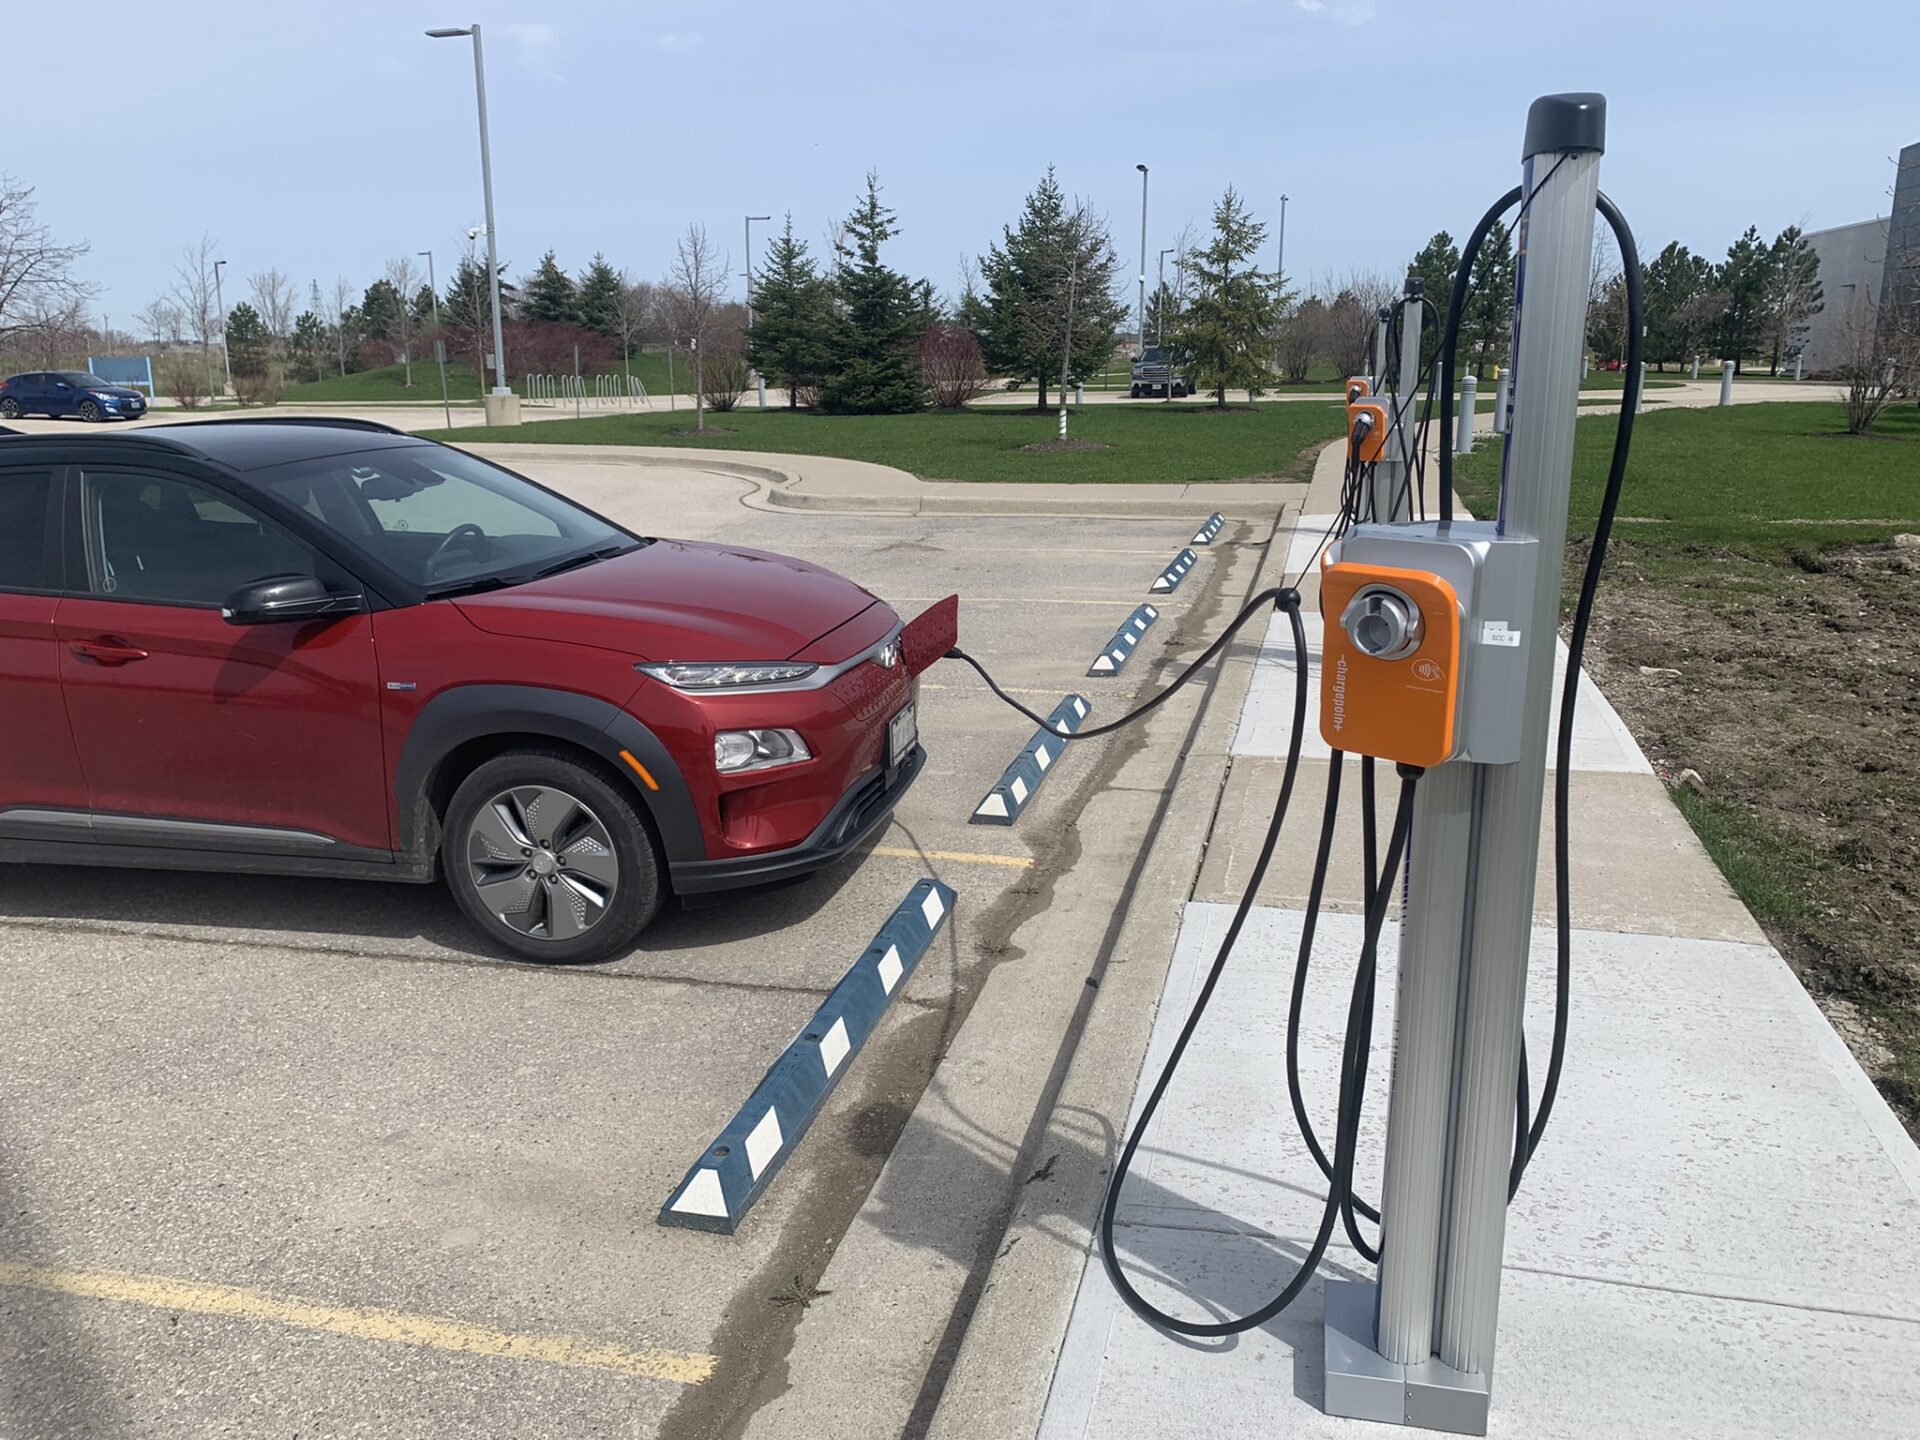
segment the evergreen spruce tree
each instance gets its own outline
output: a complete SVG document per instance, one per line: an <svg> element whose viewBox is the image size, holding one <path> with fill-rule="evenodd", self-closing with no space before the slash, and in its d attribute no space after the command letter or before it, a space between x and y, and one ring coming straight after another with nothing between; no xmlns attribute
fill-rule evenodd
<svg viewBox="0 0 1920 1440"><path fill-rule="evenodd" d="M234 306L228 315L225 331L231 367L236 377L254 377L266 374L271 353L271 336L257 311L248 303L243 301Z"/></svg>
<svg viewBox="0 0 1920 1440"><path fill-rule="evenodd" d="M1410 261L1407 268L1408 277L1422 280L1424 294L1438 309L1444 321L1460 259L1460 252L1449 233L1443 230L1435 234Z"/></svg>
<svg viewBox="0 0 1920 1440"><path fill-rule="evenodd" d="M1207 244L1189 254L1190 300L1171 348L1192 365L1198 386L1215 391L1216 403L1224 409L1228 388L1256 388L1268 378L1267 340L1290 297L1281 292L1275 276L1258 270L1255 260L1266 240L1265 226L1253 220L1231 185L1213 209L1213 233Z"/></svg>
<svg viewBox="0 0 1920 1440"><path fill-rule="evenodd" d="M415 325L422 330L431 330L439 309L437 298L430 286L423 284L412 298L410 304Z"/></svg>
<svg viewBox="0 0 1920 1440"><path fill-rule="evenodd" d="M619 312L622 286L620 277L602 254L597 251L588 267L579 278L576 301L576 317L579 324L616 342L620 341L621 331Z"/></svg>
<svg viewBox="0 0 1920 1440"><path fill-rule="evenodd" d="M393 337L399 329L400 311L403 301L391 282L383 278L375 281L366 288L359 308L366 337L370 339L387 339Z"/></svg>
<svg viewBox="0 0 1920 1440"><path fill-rule="evenodd" d="M1496 220L1484 239L1474 263L1468 295L1461 321L1461 340L1473 358L1475 377L1485 378L1486 367L1497 358L1503 359L1510 343L1517 267L1510 233L1502 223ZM1449 302L1444 296L1438 301L1443 317Z"/></svg>
<svg viewBox="0 0 1920 1440"><path fill-rule="evenodd" d="M1745 357L1760 348L1764 321L1764 301L1772 270L1769 248L1760 238L1756 227L1751 226L1729 250L1726 261L1716 270L1715 285L1725 296L1725 308L1721 317L1718 334L1721 357L1733 359L1738 374Z"/></svg>
<svg viewBox="0 0 1920 1440"><path fill-rule="evenodd" d="M908 413L926 408L927 386L911 345L922 334L926 317L924 291L880 261L881 245L896 234L894 213L880 202L877 174L868 174L866 193L845 221L845 233L838 247L840 263L834 283L841 314L834 332L833 373L820 388L820 407L830 413Z"/></svg>
<svg viewBox="0 0 1920 1440"><path fill-rule="evenodd" d="M806 244L795 237L790 212L782 232L772 241L758 271L750 300L754 321L746 339L749 364L787 392L789 409L798 407L798 391L817 387L833 362L835 317L830 284L820 276Z"/></svg>
<svg viewBox="0 0 1920 1440"><path fill-rule="evenodd" d="M1769 349L1770 372L1777 375L1782 359L1797 350L1804 341L1808 321L1823 308L1823 291L1819 278L1820 260L1804 233L1797 225L1787 227L1776 238L1768 252L1769 275L1762 299L1764 339Z"/></svg>
<svg viewBox="0 0 1920 1440"><path fill-rule="evenodd" d="M323 376L328 344L328 338L325 323L311 310L305 310L295 320L289 345L289 350L298 378L304 381L318 380Z"/></svg>
<svg viewBox="0 0 1920 1440"><path fill-rule="evenodd" d="M1103 221L1082 206L1069 207L1051 167L1023 201L1021 215L979 264L986 291L963 317L974 328L990 372L1037 384L1039 408L1046 408L1048 382L1058 377L1065 359L1070 377L1083 379L1099 370L1112 355L1114 331L1126 314L1114 295L1119 263Z"/></svg>
<svg viewBox="0 0 1920 1440"><path fill-rule="evenodd" d="M1713 267L1705 257L1693 254L1679 242L1669 242L1644 270L1647 357L1662 369L1666 362L1685 363L1705 338L1701 321L1713 284Z"/></svg>
<svg viewBox="0 0 1920 1440"><path fill-rule="evenodd" d="M520 319L537 322L580 323L579 297L574 282L558 264L554 252L550 249L542 258L533 275L525 281L519 307Z"/></svg>

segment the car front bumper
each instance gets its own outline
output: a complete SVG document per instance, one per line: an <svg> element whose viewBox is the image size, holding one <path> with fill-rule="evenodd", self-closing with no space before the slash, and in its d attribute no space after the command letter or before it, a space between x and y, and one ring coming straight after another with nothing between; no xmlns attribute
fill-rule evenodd
<svg viewBox="0 0 1920 1440"><path fill-rule="evenodd" d="M684 896L771 883L808 874L853 852L887 821L896 806L924 768L927 756L924 747L916 745L889 780L886 770L877 768L849 789L812 834L800 844L765 853L734 858L673 862L668 869L674 891Z"/></svg>

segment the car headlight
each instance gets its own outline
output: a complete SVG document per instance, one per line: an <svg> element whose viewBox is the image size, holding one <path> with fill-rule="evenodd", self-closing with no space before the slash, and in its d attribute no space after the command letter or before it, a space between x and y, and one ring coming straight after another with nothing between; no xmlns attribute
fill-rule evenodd
<svg viewBox="0 0 1920 1440"><path fill-rule="evenodd" d="M716 733L714 750L716 769L722 773L738 773L793 764L812 759L811 753L804 740L793 729L767 728L738 731L725 731Z"/></svg>
<svg viewBox="0 0 1920 1440"><path fill-rule="evenodd" d="M752 662L748 663L684 663L640 664L636 669L679 690L699 691L750 687L792 683L812 675L819 668L815 664L783 662Z"/></svg>

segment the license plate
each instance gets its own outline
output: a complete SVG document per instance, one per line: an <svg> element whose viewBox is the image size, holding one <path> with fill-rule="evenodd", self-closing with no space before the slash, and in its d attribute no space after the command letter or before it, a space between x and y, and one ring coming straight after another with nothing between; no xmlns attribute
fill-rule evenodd
<svg viewBox="0 0 1920 1440"><path fill-rule="evenodd" d="M910 704L889 720L888 731L888 769L896 767L912 750L917 740L917 725L914 706Z"/></svg>

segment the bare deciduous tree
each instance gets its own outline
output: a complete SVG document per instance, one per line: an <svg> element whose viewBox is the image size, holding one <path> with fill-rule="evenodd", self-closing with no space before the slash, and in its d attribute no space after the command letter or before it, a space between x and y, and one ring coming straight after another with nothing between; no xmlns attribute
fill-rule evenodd
<svg viewBox="0 0 1920 1440"><path fill-rule="evenodd" d="M697 369L699 388L697 399L716 412L726 413L734 410L747 389L752 373L746 355L743 332L729 327L713 327L700 349Z"/></svg>
<svg viewBox="0 0 1920 1440"><path fill-rule="evenodd" d="M704 431L705 397L702 349L711 329L714 312L728 283L729 257L718 250L701 224L692 223L676 243L676 255L667 277L664 300L671 330L670 343L684 337L693 353L695 369L696 432Z"/></svg>
<svg viewBox="0 0 1920 1440"><path fill-rule="evenodd" d="M324 309L322 317L327 323L334 342L339 373L343 378L347 372L347 357L353 342L352 335L356 290L344 277L336 278L331 294L323 298ZM316 284L315 291L316 297L320 294Z"/></svg>
<svg viewBox="0 0 1920 1440"><path fill-rule="evenodd" d="M174 280L165 296L180 312L185 333L200 347L208 391L212 391L211 341L222 330L214 271L216 243L204 233L198 242L183 247Z"/></svg>
<svg viewBox="0 0 1920 1440"><path fill-rule="evenodd" d="M623 374L631 378L630 361L654 323L659 304L659 289L649 281L636 280L624 269L617 273L618 289L613 302L613 320L623 359Z"/></svg>
<svg viewBox="0 0 1920 1440"><path fill-rule="evenodd" d="M1337 278L1331 271L1323 275L1314 290L1325 306L1320 316L1320 353L1344 376L1366 373L1370 365L1369 343L1380 309L1393 305L1401 287L1388 275L1375 271L1352 270Z"/></svg>
<svg viewBox="0 0 1920 1440"><path fill-rule="evenodd" d="M295 314L293 286L289 278L275 268L249 276L249 287L253 306L277 346L283 348L290 337Z"/></svg>
<svg viewBox="0 0 1920 1440"><path fill-rule="evenodd" d="M1849 434L1866 434L1903 391L1911 393L1920 374L1920 314L1901 306L1897 289L1881 304L1862 294L1843 314L1841 360L1832 373L1843 388Z"/></svg>
<svg viewBox="0 0 1920 1440"><path fill-rule="evenodd" d="M411 368L411 353L417 328L413 302L424 280L423 272L412 256L401 256L388 260L383 275L399 299L389 338L400 346L404 373L404 386L412 389Z"/></svg>
<svg viewBox="0 0 1920 1440"><path fill-rule="evenodd" d="M85 243L62 245L54 241L50 228L38 220L33 190L0 172L0 348L20 332L28 332L66 316L92 298L96 288L73 275L73 265L90 251Z"/></svg>
<svg viewBox="0 0 1920 1440"><path fill-rule="evenodd" d="M162 295L152 300L136 314L136 318L164 354L181 344L184 320L178 306Z"/></svg>

